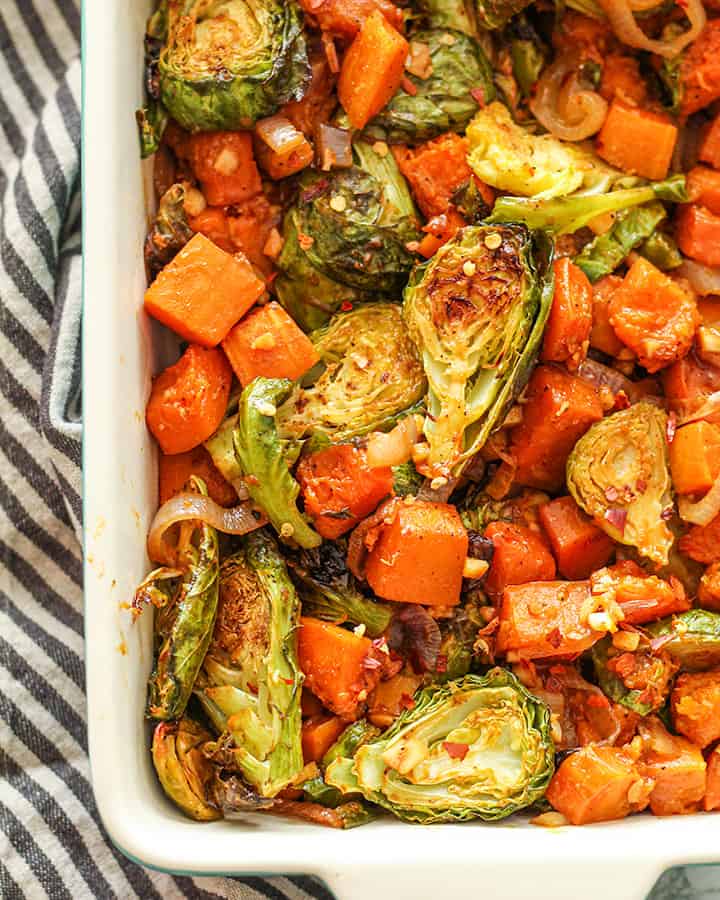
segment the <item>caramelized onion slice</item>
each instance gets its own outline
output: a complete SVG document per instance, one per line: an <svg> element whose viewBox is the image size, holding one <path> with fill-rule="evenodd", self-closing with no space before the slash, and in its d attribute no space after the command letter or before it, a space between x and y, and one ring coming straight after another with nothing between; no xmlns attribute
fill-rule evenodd
<svg viewBox="0 0 720 900"><path fill-rule="evenodd" d="M530 100L530 108L537 119L549 132L559 139L571 141L578 141L586 139L599 131L605 120L608 108L607 101L598 93L581 86L578 73L579 67L579 60L571 56L558 59L546 68L537 83L534 97Z"/></svg>
<svg viewBox="0 0 720 900"><path fill-rule="evenodd" d="M687 46L694 41L704 27L707 17L701 0L687 0L687 4L683 4L683 9L690 23L689 29L670 41L650 39L638 25L634 17L631 5L627 0L598 0L599 3L609 20L616 37L623 43L634 48L648 51L670 59L677 55Z"/></svg>
<svg viewBox="0 0 720 900"><path fill-rule="evenodd" d="M152 561L168 565L173 563L173 550L165 539L166 532L175 524L191 520L200 520L224 533L236 535L246 534L264 525L268 519L254 513L248 505L240 505L230 508L222 508L209 497L190 492L180 492L164 503L157 512L150 527L147 543L148 555Z"/></svg>
<svg viewBox="0 0 720 900"><path fill-rule="evenodd" d="M681 518L689 523L701 526L707 526L720 512L720 476L718 476L711 488L699 501L695 502L684 496L678 499L678 510Z"/></svg>

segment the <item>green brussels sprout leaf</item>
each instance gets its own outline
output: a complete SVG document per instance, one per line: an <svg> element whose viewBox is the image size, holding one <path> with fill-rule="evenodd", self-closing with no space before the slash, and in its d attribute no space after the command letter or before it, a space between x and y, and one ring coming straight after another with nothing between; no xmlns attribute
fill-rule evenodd
<svg viewBox="0 0 720 900"><path fill-rule="evenodd" d="M644 627L657 639L668 638L662 645L663 649L677 662L683 671L701 671L720 667L720 613L699 609L692 609L684 613L661 620Z"/></svg>
<svg viewBox="0 0 720 900"><path fill-rule="evenodd" d="M184 205L186 192L183 184L173 184L160 199L158 210L144 245L144 258L151 282L166 264L170 262L194 234L187 221Z"/></svg>
<svg viewBox="0 0 720 900"><path fill-rule="evenodd" d="M631 654L616 650L613 646L612 637L608 636L593 646L591 653L597 680L604 694L614 701L643 716L656 712L664 706L669 695L671 682L677 668L668 653L661 650L655 653L650 650L640 650ZM622 655L632 657L634 667L624 680L613 667L612 660ZM630 687L629 684L638 684L638 687Z"/></svg>
<svg viewBox="0 0 720 900"><path fill-rule="evenodd" d="M179 721L157 723L153 733L152 756L154 766L163 789L169 798L190 817L199 821L209 821L221 818L221 812L208 803L208 785L213 777L214 765L203 755L202 746L213 738L203 727L187 716L183 716Z"/></svg>

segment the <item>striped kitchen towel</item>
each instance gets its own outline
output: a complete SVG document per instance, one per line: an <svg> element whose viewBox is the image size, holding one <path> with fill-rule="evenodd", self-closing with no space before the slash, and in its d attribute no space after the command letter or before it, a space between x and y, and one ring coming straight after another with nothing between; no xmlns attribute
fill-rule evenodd
<svg viewBox="0 0 720 900"><path fill-rule="evenodd" d="M0 898L23 898L183 898L330 898L324 886L309 878L237 879L176 877L148 871L128 861L108 842L97 814L90 785L85 720L80 522L81 386L79 344L81 305L80 185L79 152L80 123L79 0L0 0Z"/></svg>

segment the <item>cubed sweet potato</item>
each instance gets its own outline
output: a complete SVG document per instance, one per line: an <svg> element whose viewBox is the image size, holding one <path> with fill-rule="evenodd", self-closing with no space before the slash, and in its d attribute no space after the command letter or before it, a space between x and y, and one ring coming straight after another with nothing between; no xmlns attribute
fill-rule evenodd
<svg viewBox="0 0 720 900"><path fill-rule="evenodd" d="M705 795L706 789L706 763L699 748L683 737L671 735L656 716L644 718L638 729L643 742L640 770L655 783L650 798L650 809L654 815L661 816L692 813L697 810Z"/></svg>
<svg viewBox="0 0 720 900"><path fill-rule="evenodd" d="M611 105L604 123L596 139L596 149L599 156L611 164L630 174L661 181L667 175L679 131L668 115L632 105L616 97Z"/></svg>
<svg viewBox="0 0 720 900"><path fill-rule="evenodd" d="M368 554L366 565L366 578L375 593L384 598L401 602L445 606L456 605L459 601L464 567L468 546L467 533L454 506L424 501L398 502L390 522L382 524L376 542Z"/></svg>
<svg viewBox="0 0 720 900"><path fill-rule="evenodd" d="M720 668L711 671L692 673L683 673L678 676L671 695L671 705L675 730L686 737L695 745L704 748L720 738Z"/></svg>
<svg viewBox="0 0 720 900"><path fill-rule="evenodd" d="M540 521L550 541L560 574L571 580L580 580L588 578L594 571L607 564L614 551L614 543L578 506L572 497L565 495L541 506L539 512Z"/></svg>
<svg viewBox="0 0 720 900"><path fill-rule="evenodd" d="M493 541L493 552L492 561L484 584L490 596L500 595L508 585L515 585L538 581L550 581L555 577L556 571L555 561L546 542L540 533L522 525L498 521L489 524L485 530L485 537Z"/></svg>
<svg viewBox="0 0 720 900"><path fill-rule="evenodd" d="M703 808L706 812L720 809L720 744L712 750L707 759L707 777L706 792L703 801Z"/></svg>
<svg viewBox="0 0 720 900"><path fill-rule="evenodd" d="M177 493L183 490L190 476L195 475L203 479L207 487L209 496L222 507L230 507L238 502L238 496L234 488L225 479L215 466L209 453L202 445L184 453L168 455L161 454L159 460L159 498L161 504Z"/></svg>
<svg viewBox="0 0 720 900"><path fill-rule="evenodd" d="M553 492L560 490L565 480L565 467L568 456L577 441L593 423L603 418L603 409L597 391L585 381L553 366L541 365L535 369L527 387L522 423L512 430L511 452L516 464L515 479L521 484Z"/></svg>

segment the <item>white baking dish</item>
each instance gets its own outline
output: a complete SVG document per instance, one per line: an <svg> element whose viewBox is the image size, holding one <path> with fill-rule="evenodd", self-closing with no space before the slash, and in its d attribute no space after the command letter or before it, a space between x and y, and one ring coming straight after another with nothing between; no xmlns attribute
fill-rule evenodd
<svg viewBox="0 0 720 900"><path fill-rule="evenodd" d="M312 873L324 878L342 900L391 896L395 898L484 897L494 900L596 900L641 900L662 871L675 863L716 862L720 857L720 817L708 815L661 819L645 816L605 825L547 830L513 819L504 823L422 827L386 820L345 833L261 815L250 821L197 824L186 819L164 798L152 770L143 712L146 680L151 664L151 625L149 616L133 625L126 607L135 586L148 569L143 540L157 500L155 451L145 429L143 413L152 374L162 363L158 342L168 338L152 327L141 310L145 280L141 249L146 226L144 190L133 114L142 97L142 37L150 0L95 0L84 7L84 420L86 629L89 744L94 789L102 819L113 841L130 857L148 866L184 873Z"/></svg>

